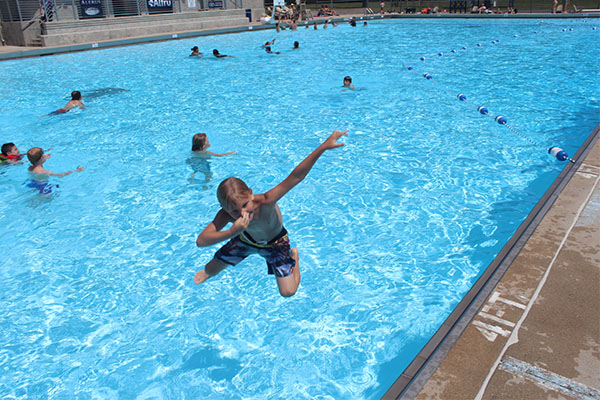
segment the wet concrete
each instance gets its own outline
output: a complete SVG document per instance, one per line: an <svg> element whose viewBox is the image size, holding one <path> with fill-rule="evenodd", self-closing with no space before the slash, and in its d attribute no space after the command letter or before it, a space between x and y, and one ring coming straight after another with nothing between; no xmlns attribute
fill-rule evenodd
<svg viewBox="0 0 600 400"><path fill-rule="evenodd" d="M480 399L600 399L600 142L596 140L587 156L493 291L455 344L415 398L419 400L438 399L451 400Z"/></svg>

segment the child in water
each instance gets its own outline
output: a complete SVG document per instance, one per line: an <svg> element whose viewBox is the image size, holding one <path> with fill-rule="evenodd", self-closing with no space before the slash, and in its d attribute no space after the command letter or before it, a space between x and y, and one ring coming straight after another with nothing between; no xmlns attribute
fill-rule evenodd
<svg viewBox="0 0 600 400"><path fill-rule="evenodd" d="M343 82L343 88L348 89L355 89L355 87L352 83L352 78L349 76L345 76Z"/></svg>
<svg viewBox="0 0 600 400"><path fill-rule="evenodd" d="M266 53L269 54L280 54L280 52L274 51L272 51L270 46L266 46L265 49Z"/></svg>
<svg viewBox="0 0 600 400"><path fill-rule="evenodd" d="M27 156L32 165L28 169L28 171L36 175L41 176L64 176L72 174L74 172L80 172L85 168L80 166L74 170L62 173L55 173L49 170L46 170L43 165L46 160L52 156L48 153L44 153L42 149L38 147L35 147L28 150Z"/></svg>
<svg viewBox="0 0 600 400"><path fill-rule="evenodd" d="M213 55L217 58L225 58L230 57L228 58L233 58L233 56L225 55L220 53L217 49L213 49Z"/></svg>
<svg viewBox="0 0 600 400"><path fill-rule="evenodd" d="M196 173L202 173L205 179L205 183L209 183L212 178L212 174L208 159L212 156L220 157L235 154L235 152L220 153L216 153L206 150L211 145L205 133L199 133L193 136L192 147L192 152L195 154L186 161L192 167L193 171L190 182L193 182Z"/></svg>
<svg viewBox="0 0 600 400"><path fill-rule="evenodd" d="M192 54L191 52L190 57L202 57L203 55L203 53L199 52L199 50L198 46L195 46L191 48Z"/></svg>
<svg viewBox="0 0 600 400"><path fill-rule="evenodd" d="M20 154L19 150L15 144L11 142L2 145L1 149L0 160L0 164L6 163L11 164L18 164L22 163L21 159L22 159L24 155Z"/></svg>
<svg viewBox="0 0 600 400"><path fill-rule="evenodd" d="M213 219L197 238L196 244L200 247L207 247L228 240L228 242L216 252L212 260L194 276L195 283L199 284L216 275L229 266L234 266L251 254L258 254L266 259L269 274L275 274L280 294L285 297L294 296L300 283L299 256L296 248L291 249L287 231L283 226L282 215L277 202L294 187L304 179L316 162L325 151L345 146L337 140L348 132L335 130L330 136L296 167L288 177L266 193L254 194L242 180L232 177L225 180L218 186L217 195L221 208ZM230 222L232 224L230 228L223 230Z"/></svg>
<svg viewBox="0 0 600 400"><path fill-rule="evenodd" d="M84 108L84 104L81 100L81 93L78 91L73 91L71 94L72 97L70 101L62 108L57 110L49 115L54 115L66 113L72 109L76 107L80 107L82 109Z"/></svg>
<svg viewBox="0 0 600 400"><path fill-rule="evenodd" d="M220 157L224 156L229 155L235 154L235 152L229 152L220 154L216 153L206 150L206 149L211 146L206 134L202 133L198 133L193 136L192 151L202 153L208 155Z"/></svg>

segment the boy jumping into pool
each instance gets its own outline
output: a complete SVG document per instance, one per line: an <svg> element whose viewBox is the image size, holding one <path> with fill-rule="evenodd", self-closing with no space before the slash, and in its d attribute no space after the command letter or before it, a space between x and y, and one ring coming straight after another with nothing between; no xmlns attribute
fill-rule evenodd
<svg viewBox="0 0 600 400"><path fill-rule="evenodd" d="M296 248L290 249L288 234L282 223L282 214L276 202L303 180L324 151L344 146L345 145L337 140L348 132L335 130L330 136L296 167L288 177L275 187L263 194L254 194L241 179L232 177L225 180L218 186L217 195L221 208L213 219L197 238L196 244L200 247L207 247L226 240L230 240L214 254L214 258L200 271L195 274L194 281L199 284L216 275L230 265L234 266L251 254L258 254L267 260L268 274L275 274L279 291L282 296L289 297L295 294L300 283L299 256ZM222 230L229 223L234 224L228 229Z"/></svg>

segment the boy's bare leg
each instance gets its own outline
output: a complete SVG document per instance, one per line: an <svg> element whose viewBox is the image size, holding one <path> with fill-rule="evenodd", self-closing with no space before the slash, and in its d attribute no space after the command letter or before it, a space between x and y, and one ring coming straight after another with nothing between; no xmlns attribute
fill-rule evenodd
<svg viewBox="0 0 600 400"><path fill-rule="evenodd" d="M215 258L214 258L206 265L204 270L201 270L194 275L194 281L197 285L204 282L211 277L216 275L229 266L229 265Z"/></svg>
<svg viewBox="0 0 600 400"><path fill-rule="evenodd" d="M276 278L280 294L284 297L290 297L295 294L300 283L301 277L299 269L299 256L297 248L291 248L291 257L295 260L296 264L292 268L292 274L288 276L281 278Z"/></svg>

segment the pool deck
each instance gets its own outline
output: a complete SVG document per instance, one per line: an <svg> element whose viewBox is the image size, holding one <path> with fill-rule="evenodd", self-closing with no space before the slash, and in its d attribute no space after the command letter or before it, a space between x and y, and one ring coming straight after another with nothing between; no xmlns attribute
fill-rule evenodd
<svg viewBox="0 0 600 400"><path fill-rule="evenodd" d="M517 245L519 250L506 263L506 269L486 283L488 290L473 295L481 297L478 305L469 307L461 317L462 325L453 323L447 330L447 337L431 349L429 355L403 372L398 370L399 378L385 395L384 399L450 400L481 399L600 399L600 153L599 126L581 161L572 170L546 202L548 206L540 215L530 233L522 237ZM0 46L0 60L37 56L92 49L91 44L53 48ZM246 31L250 29L273 29L272 25L251 24L246 26L179 34L177 38ZM106 42L94 47L99 48L176 39L171 34ZM529 14L529 18L550 18L552 14ZM567 14L562 17L596 17L600 15ZM363 17L362 13L343 11L342 17L353 15Z"/></svg>

